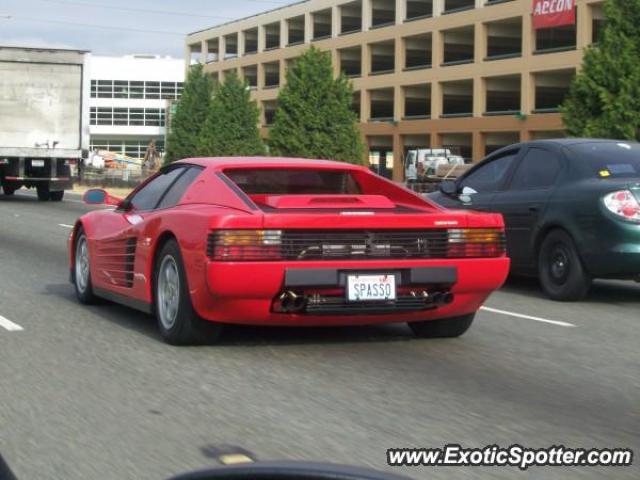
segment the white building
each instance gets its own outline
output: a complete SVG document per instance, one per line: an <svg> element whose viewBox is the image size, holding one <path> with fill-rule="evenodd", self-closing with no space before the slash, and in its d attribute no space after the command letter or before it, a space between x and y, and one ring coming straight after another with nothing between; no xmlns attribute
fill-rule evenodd
<svg viewBox="0 0 640 480"><path fill-rule="evenodd" d="M108 150L136 158L143 158L150 141L155 140L157 152L164 153L166 111L170 101L178 98L182 91L185 73L183 60L150 55L134 55L121 57L92 56L90 70L91 83L90 108L90 150Z"/></svg>

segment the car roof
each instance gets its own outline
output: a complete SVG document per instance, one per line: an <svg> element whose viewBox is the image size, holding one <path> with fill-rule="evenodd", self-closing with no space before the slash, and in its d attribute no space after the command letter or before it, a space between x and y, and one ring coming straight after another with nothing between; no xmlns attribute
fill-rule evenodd
<svg viewBox="0 0 640 480"><path fill-rule="evenodd" d="M566 146L571 146L586 143L618 143L622 142L627 143L638 143L634 141L609 139L593 138L557 138L553 139L544 139L527 141L514 144L518 146L535 145Z"/></svg>
<svg viewBox="0 0 640 480"><path fill-rule="evenodd" d="M174 163L186 163L205 167L209 167L219 171L224 169L236 167L249 168L319 168L333 168L349 170L356 170L365 169L363 167L343 162L328 160L279 157L197 157L193 158L182 159Z"/></svg>

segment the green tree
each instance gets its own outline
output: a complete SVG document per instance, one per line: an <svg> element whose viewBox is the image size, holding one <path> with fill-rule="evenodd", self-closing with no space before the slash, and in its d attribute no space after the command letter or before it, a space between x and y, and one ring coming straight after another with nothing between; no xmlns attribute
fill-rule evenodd
<svg viewBox="0 0 640 480"><path fill-rule="evenodd" d="M278 106L269 136L269 147L273 155L340 160L360 164L363 160L363 145L357 127L357 118L351 107L353 99L353 90L350 82L344 75L334 78L330 55L312 46L287 70L286 84L281 90L278 97Z"/></svg>
<svg viewBox="0 0 640 480"><path fill-rule="evenodd" d="M205 122L211 98L213 83L212 78L203 72L203 65L197 64L190 67L181 97L176 104L176 110L171 122L171 130L167 139L167 146L164 159L165 164L184 158L193 157L197 155L198 140Z"/></svg>
<svg viewBox="0 0 640 480"><path fill-rule="evenodd" d="M582 68L573 81L570 91L561 108L562 116L568 132L572 136L614 138L633 140L640 140L640 30L640 0L606 0L604 7L606 22L602 37L598 43L588 48L584 53Z"/></svg>
<svg viewBox="0 0 640 480"><path fill-rule="evenodd" d="M205 123L198 144L198 155L203 156L241 156L264 155L265 147L258 130L259 110L255 101L251 100L248 85L239 79L237 74L233 73L226 76L225 82L215 87Z"/></svg>

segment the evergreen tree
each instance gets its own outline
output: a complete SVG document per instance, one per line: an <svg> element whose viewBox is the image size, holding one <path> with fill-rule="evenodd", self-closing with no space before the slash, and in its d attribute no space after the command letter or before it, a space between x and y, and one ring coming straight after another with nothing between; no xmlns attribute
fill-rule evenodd
<svg viewBox="0 0 640 480"><path fill-rule="evenodd" d="M598 44L589 47L585 52L581 70L573 81L570 92L562 106L561 110L568 133L572 136L614 138L633 140L640 140L640 27L640 0L606 0L604 7L606 22L602 37Z"/></svg>
<svg viewBox="0 0 640 480"><path fill-rule="evenodd" d="M350 82L344 75L334 78L333 69L330 56L312 46L287 70L285 86L280 90L274 123L269 133L269 145L272 155L340 160L360 164L363 160L363 145L357 127L357 118L351 107L353 99L353 90Z"/></svg>
<svg viewBox="0 0 640 480"><path fill-rule="evenodd" d="M216 87L209 108L206 120L198 144L198 155L203 156L245 156L264 155L265 147L258 130L259 110L255 101L251 100L248 85L239 79L237 74L233 73L227 76L224 82Z"/></svg>
<svg viewBox="0 0 640 480"><path fill-rule="evenodd" d="M164 162L166 164L184 158L193 157L197 155L198 140L205 122L213 88L213 81L211 77L203 72L203 65L197 64L190 67L180 99L176 104L176 110L171 122L171 130L168 136Z"/></svg>

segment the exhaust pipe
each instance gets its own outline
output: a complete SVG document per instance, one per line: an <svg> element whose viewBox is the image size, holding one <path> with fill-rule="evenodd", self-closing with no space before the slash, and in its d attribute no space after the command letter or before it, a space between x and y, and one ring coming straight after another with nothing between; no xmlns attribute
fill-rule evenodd
<svg viewBox="0 0 640 480"><path fill-rule="evenodd" d="M292 291L288 291L282 293L279 298L281 305L281 311L287 313L294 312L298 312L304 309L306 305L306 299L303 295L299 295Z"/></svg>

